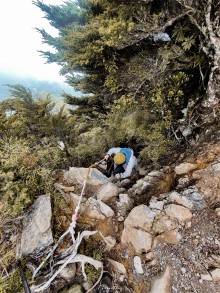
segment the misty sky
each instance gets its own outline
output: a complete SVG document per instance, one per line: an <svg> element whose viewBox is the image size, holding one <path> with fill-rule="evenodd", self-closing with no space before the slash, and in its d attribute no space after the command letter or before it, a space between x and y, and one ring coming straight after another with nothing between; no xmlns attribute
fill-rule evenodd
<svg viewBox="0 0 220 293"><path fill-rule="evenodd" d="M40 34L35 29L34 27L43 28L53 36L57 35L56 29L50 26L48 22L44 17L44 13L39 8L32 4L32 0L0 0L0 32L1 36L0 55L0 73L13 73L23 77L35 77L40 80L63 81L63 77L59 76L59 67L55 64L45 64L46 59L41 56L38 50L46 51L50 48L45 44L42 44L42 39ZM50 4L59 5L65 2L62 0L42 0L46 4Z"/></svg>

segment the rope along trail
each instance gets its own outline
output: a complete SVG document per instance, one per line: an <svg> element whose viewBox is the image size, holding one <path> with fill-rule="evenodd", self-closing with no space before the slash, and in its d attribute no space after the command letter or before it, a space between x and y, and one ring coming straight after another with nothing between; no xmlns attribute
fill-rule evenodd
<svg viewBox="0 0 220 293"><path fill-rule="evenodd" d="M85 189L86 185L88 181L91 169L104 160L102 160L99 162L94 164L89 167L84 180L82 190L79 199L78 203L72 216L72 222L67 230L61 236L57 242L54 246L52 250L45 259L34 272L32 278L33 280L37 274L49 258L52 258L54 253L58 246L67 234L70 233L73 243L72 247L68 249L68 256L64 259L62 261L58 261L54 266L61 265L61 267L51 276L47 282L34 290L36 293L46 289L50 286L51 283L68 264L78 262L82 263L82 272L86 281L87 277L85 271L85 263L88 263L94 266L96 270L101 269L100 277L92 287L86 292L91 292L97 285L100 281L102 277L103 273L103 266L102 262L96 260L90 257L76 253L81 242L84 237L88 237L97 233L100 235L107 245L109 244L104 237L100 231L83 231L82 233L78 233L77 238L74 237L77 218L79 212L82 199Z"/></svg>

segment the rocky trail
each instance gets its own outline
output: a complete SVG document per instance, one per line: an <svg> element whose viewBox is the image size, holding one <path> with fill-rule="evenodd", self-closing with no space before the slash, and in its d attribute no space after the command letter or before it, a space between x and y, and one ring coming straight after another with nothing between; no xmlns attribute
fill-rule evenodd
<svg viewBox="0 0 220 293"><path fill-rule="evenodd" d="M31 285L31 292L66 292L70 293L89 292L99 292L172 293L191 293L220 292L220 145L218 142L201 149L197 154L182 158L170 166L165 166L159 170L148 171L139 167L136 172L136 177L116 183L112 182L96 169L92 169L83 195L75 228L76 234L85 231L93 231L97 230L101 232L84 238L78 247L78 253L90 257L103 264L104 273L101 282L93 289L89 291L98 279L100 272L90 265L85 265L86 280L82 273L82 263L75 263L67 265L46 290L38 291L39 286L45 283L51 275L48 275L49 271L59 269L50 264L46 266L35 278L36 282ZM59 176L55 184L57 191L57 197L51 199L50 195L43 195L39 197L23 220L22 230L16 236L15 246L17 258L28 256L27 269L34 271L43 259L56 243L58 239L68 228L71 222L72 215L79 202L83 184L88 169L71 167L68 171L64 170ZM66 253L72 242L71 235L67 235L58 247L53 259L54 262Z"/></svg>

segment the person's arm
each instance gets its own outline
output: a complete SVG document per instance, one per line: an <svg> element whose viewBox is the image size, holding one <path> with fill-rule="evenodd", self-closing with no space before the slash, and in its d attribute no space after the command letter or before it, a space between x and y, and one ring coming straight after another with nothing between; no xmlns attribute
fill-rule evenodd
<svg viewBox="0 0 220 293"><path fill-rule="evenodd" d="M109 149L109 150L105 156L104 159L107 160L108 160L109 157L113 154L119 153L121 148L117 147L113 148Z"/></svg>
<svg viewBox="0 0 220 293"><path fill-rule="evenodd" d="M104 158L107 162L108 160L112 154L116 154L120 152L120 148L111 148L104 157Z"/></svg>
<svg viewBox="0 0 220 293"><path fill-rule="evenodd" d="M116 147L109 149L110 150L106 153L110 156L113 154L119 153L121 148L117 147Z"/></svg>

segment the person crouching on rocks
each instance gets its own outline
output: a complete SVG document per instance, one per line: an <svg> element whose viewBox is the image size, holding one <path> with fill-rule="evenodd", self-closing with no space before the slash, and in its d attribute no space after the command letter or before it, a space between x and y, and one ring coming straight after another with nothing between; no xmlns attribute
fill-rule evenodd
<svg viewBox="0 0 220 293"><path fill-rule="evenodd" d="M131 174L133 169L137 164L137 158L135 157L132 149L128 148L126 148L114 147L110 149L104 157L104 158L107 162L107 172L109 177L112 176L117 180L123 179L129 177ZM113 157L113 162L111 161L111 157Z"/></svg>

